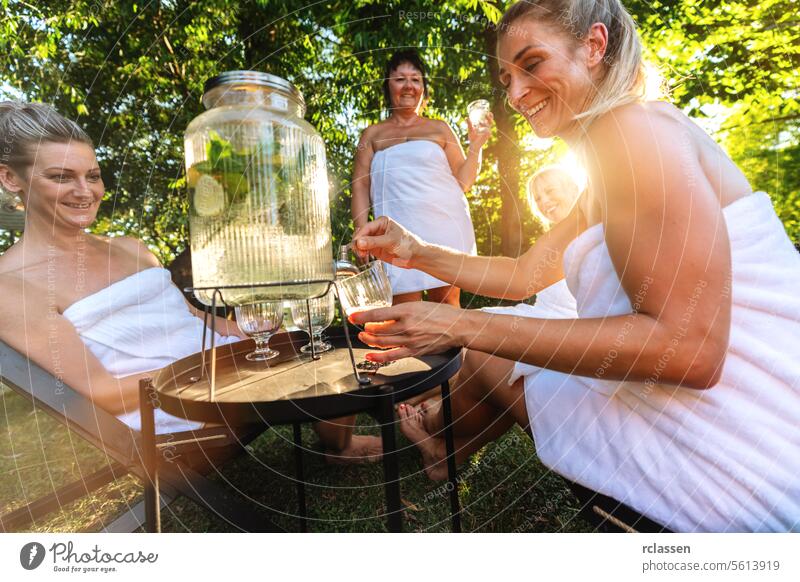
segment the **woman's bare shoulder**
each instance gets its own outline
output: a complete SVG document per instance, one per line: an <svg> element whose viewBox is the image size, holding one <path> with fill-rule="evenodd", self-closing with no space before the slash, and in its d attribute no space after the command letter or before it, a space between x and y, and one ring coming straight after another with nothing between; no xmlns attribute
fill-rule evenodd
<svg viewBox="0 0 800 582"><path fill-rule="evenodd" d="M444 120L438 119L430 119L431 127L432 127L445 138L450 138L455 136L456 134L453 128L449 123Z"/></svg>
<svg viewBox="0 0 800 582"><path fill-rule="evenodd" d="M18 322L25 320L27 314L34 314L39 318L49 309L48 298L52 301L53 291L48 292L47 282L40 277L27 273L22 269L15 270L0 272L0 295L3 299L0 303L0 318L4 323L0 332L0 337L5 336L5 330L13 334Z"/></svg>
<svg viewBox="0 0 800 582"><path fill-rule="evenodd" d="M0 302L0 305L4 304L6 299L11 299L16 295L9 295L10 292L15 291L21 291L24 280L24 275L21 269L14 269L12 270L4 270L0 271L0 293L3 293L4 301Z"/></svg>
<svg viewBox="0 0 800 582"><path fill-rule="evenodd" d="M689 118L671 103L655 102L636 102L619 106L599 116L592 124L587 134L588 139L595 142L606 138L611 134L629 135L633 137L649 131L680 130Z"/></svg>
<svg viewBox="0 0 800 582"><path fill-rule="evenodd" d="M34 252L29 249L23 249L21 240L6 250L0 257L0 276L10 278L10 280L31 280L44 277L48 264L53 264L56 254L47 254Z"/></svg>
<svg viewBox="0 0 800 582"><path fill-rule="evenodd" d="M388 126L386 120L370 125L363 130L361 134L361 141L366 140L373 141L383 133L385 132Z"/></svg>
<svg viewBox="0 0 800 582"><path fill-rule="evenodd" d="M359 146L358 148L359 152L364 150L375 151L376 149L376 143L379 142L385 130L384 121L371 125L365 128L362 132L359 139Z"/></svg>
<svg viewBox="0 0 800 582"><path fill-rule="evenodd" d="M146 265L156 267L161 266L160 262L150 249L138 238L129 236L122 236L120 237L102 237L105 243L114 248L134 257L137 261Z"/></svg>
<svg viewBox="0 0 800 582"><path fill-rule="evenodd" d="M20 247L21 243L17 242L1 254L0 255L0 276L17 271L22 267Z"/></svg>
<svg viewBox="0 0 800 582"><path fill-rule="evenodd" d="M648 168L647 164L631 164L633 160L650 161L657 158L664 162L677 163L674 154L680 152L683 160L687 154L695 159L697 152L697 140L688 124L688 118L681 112L669 104L656 102L626 104L612 109L594 120L586 134L586 138L582 148L589 166L607 166L611 168L620 163L627 163L630 168L642 170Z"/></svg>

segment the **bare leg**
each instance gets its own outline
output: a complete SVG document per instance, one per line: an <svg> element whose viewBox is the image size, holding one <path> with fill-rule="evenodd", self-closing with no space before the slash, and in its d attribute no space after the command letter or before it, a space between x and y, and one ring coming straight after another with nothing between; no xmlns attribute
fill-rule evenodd
<svg viewBox="0 0 800 582"><path fill-rule="evenodd" d="M479 352L468 351L465 356L464 363L457 377L451 399L453 411L456 459L457 464L488 443L502 435L515 422L524 428L528 428L528 418L524 398L524 386L522 378L509 387L507 382L513 367L513 362ZM443 436L444 425L440 402L428 402L417 408L407 407L398 410L401 432L420 448L427 473L431 479L443 479L446 475L446 451Z"/></svg>
<svg viewBox="0 0 800 582"><path fill-rule="evenodd" d="M470 436L481 432L491 420L503 414L510 414L515 422L524 428L528 426L527 410L525 405L523 385L520 380L509 387L508 380L513 370L514 362L485 353L468 350L464 356L464 363L456 378L451 396L454 424L454 435L459 436ZM438 399L423 403L426 430L439 437L444 425L443 417Z"/></svg>
<svg viewBox="0 0 800 582"><path fill-rule="evenodd" d="M460 307L460 289L453 286L445 286L447 287L442 287L431 289L427 291L427 300L432 302L445 303L456 307Z"/></svg>
<svg viewBox="0 0 800 582"><path fill-rule="evenodd" d="M382 457L382 441L378 436L353 435L353 430L356 420L356 416L350 416L316 423L314 428L318 435L325 451L326 460L331 463L344 464L372 462L378 462Z"/></svg>
<svg viewBox="0 0 800 582"><path fill-rule="evenodd" d="M437 481L447 478L446 445L444 438L435 437L425 430L423 421L424 417L419 407L415 407L405 404L401 404L398 409L399 423L401 432L413 443L418 447L422 455L425 472L430 479ZM461 464L472 454L487 444L502 436L513 424L513 418L509 415L501 415L482 431L478 434L470 437L459 437L454 439L455 458L457 464Z"/></svg>

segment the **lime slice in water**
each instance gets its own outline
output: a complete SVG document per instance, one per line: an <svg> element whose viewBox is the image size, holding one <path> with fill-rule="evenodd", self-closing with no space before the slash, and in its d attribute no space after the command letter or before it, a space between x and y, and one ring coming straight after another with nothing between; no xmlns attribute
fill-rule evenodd
<svg viewBox="0 0 800 582"><path fill-rule="evenodd" d="M225 203L225 195L223 187L212 177L207 175L202 175L196 182L193 201L197 214L201 216L212 216L217 214L223 210Z"/></svg>

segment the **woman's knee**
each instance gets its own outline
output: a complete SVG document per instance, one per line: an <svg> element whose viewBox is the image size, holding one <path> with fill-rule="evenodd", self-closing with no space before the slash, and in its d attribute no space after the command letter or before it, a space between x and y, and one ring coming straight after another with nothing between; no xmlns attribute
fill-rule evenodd
<svg viewBox="0 0 800 582"><path fill-rule="evenodd" d="M436 302L460 307L460 289L453 286L449 286L445 287L442 287L431 289L427 291L427 301Z"/></svg>
<svg viewBox="0 0 800 582"><path fill-rule="evenodd" d="M515 422L532 436L532 428L530 425L530 416L527 410L527 404L524 389L524 377L520 377L513 384L508 386L507 392L508 396L509 410Z"/></svg>
<svg viewBox="0 0 800 582"><path fill-rule="evenodd" d="M467 369L475 376L490 380L495 384L502 381L507 381L514 367L514 362L491 354L474 350L466 350L464 356L464 361L461 369Z"/></svg>
<svg viewBox="0 0 800 582"><path fill-rule="evenodd" d="M459 375L459 386L465 386L477 396L482 396L491 392L499 386L506 385L514 366L514 362L475 350L465 350L462 366Z"/></svg>
<svg viewBox="0 0 800 582"><path fill-rule="evenodd" d="M393 296L393 305L398 305L404 303L411 302L415 302L422 301L423 295L421 291L419 292L413 292L397 294Z"/></svg>

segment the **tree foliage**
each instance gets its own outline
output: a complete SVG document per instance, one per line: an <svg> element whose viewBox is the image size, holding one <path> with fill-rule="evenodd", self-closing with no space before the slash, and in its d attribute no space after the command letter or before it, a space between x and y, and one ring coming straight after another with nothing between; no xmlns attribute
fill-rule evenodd
<svg viewBox="0 0 800 582"><path fill-rule="evenodd" d="M511 114L493 80L494 24L508 3L501 0L421 0L415 3L370 0L302 2L295 0L141 0L51 0L47 2L1 1L0 35L0 90L8 95L49 102L84 126L96 141L108 193L94 230L111 234L132 234L143 238L167 263L184 249L187 239L187 202L183 158L183 130L200 111L203 81L221 71L242 68L268 71L290 79L302 89L308 105L306 118L320 131L327 147L335 238L349 237L349 177L359 131L384 116L381 87L384 63L394 49L411 46L420 48L430 67L432 98L426 114L448 121L465 138L465 106L473 99L490 98L499 127L487 150L481 177L468 195L481 253L514 254L524 249L540 231L523 202L524 177L564 152L563 143L547 149L525 137L529 133L519 117ZM639 24L651 59L663 67L676 103L698 118L722 111L727 116L715 134L757 187L769 191L794 240L800 239L800 146L798 142L798 13L791 0L655 0L630 0L627 4Z"/></svg>

